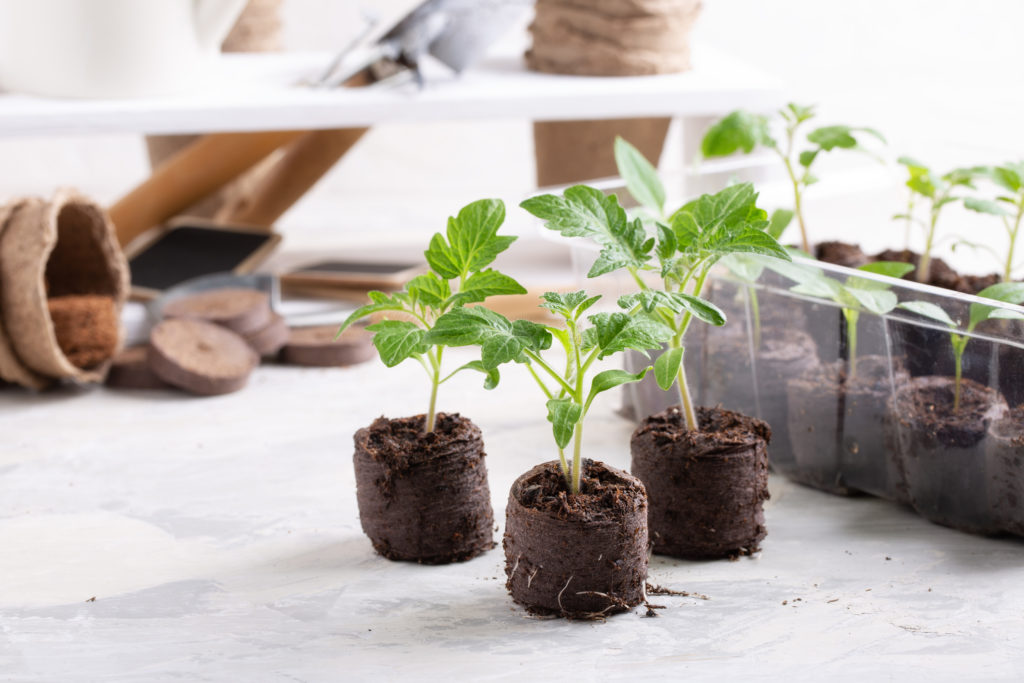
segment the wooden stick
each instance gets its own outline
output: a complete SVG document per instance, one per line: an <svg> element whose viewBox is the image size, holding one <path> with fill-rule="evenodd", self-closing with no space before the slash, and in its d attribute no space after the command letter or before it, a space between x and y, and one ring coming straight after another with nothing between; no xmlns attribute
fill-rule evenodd
<svg viewBox="0 0 1024 683"><path fill-rule="evenodd" d="M272 167L242 194L229 200L216 214L216 220L222 223L269 227L283 214L305 195L356 143L370 129L366 128L351 128L310 132L290 144L281 157L274 162Z"/></svg>
<svg viewBox="0 0 1024 683"><path fill-rule="evenodd" d="M122 247L150 228L160 224L211 193L216 191L278 149L303 135L304 131L276 131L251 133L227 133L204 136L158 166L149 178L118 201L109 211Z"/></svg>

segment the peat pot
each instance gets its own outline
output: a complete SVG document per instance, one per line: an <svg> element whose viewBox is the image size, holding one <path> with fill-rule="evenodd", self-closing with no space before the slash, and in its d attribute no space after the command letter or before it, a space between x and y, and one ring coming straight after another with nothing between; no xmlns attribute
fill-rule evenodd
<svg viewBox="0 0 1024 683"><path fill-rule="evenodd" d="M423 432L425 415L396 419L378 418L370 426L356 431L354 461L360 522L375 550L388 559L433 564L441 564L469 560L494 547L493 533L494 521L484 459L485 455L481 432L470 420L459 415L442 413L437 416L435 432Z"/></svg>
<svg viewBox="0 0 1024 683"><path fill-rule="evenodd" d="M581 619L598 618L635 607L644 601L648 561L647 498L643 483L629 474L599 462L585 461L580 494L569 495L558 463L553 461L535 467L519 477L513 484L509 495L504 539L506 586L513 599L533 613Z"/></svg>

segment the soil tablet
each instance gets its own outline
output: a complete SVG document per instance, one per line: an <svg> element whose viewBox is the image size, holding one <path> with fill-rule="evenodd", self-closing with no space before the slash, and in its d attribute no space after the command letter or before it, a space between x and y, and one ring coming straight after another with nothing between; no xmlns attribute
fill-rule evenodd
<svg viewBox="0 0 1024 683"><path fill-rule="evenodd" d="M148 345L140 345L123 349L113 357L106 380L106 385L113 388L124 389L154 389L169 388L169 385L158 377L151 368L148 361Z"/></svg>
<svg viewBox="0 0 1024 683"><path fill-rule="evenodd" d="M257 354L261 357L274 356L288 342L291 331L283 317L277 314L272 314L271 322L263 328L251 334L244 335L245 339Z"/></svg>
<svg viewBox="0 0 1024 683"><path fill-rule="evenodd" d="M239 390L246 384L249 374L258 363L259 358L243 338L227 329L204 321L185 318L163 320L151 332L148 363L157 376L168 383L195 394L206 395L224 394Z"/></svg>
<svg viewBox="0 0 1024 683"><path fill-rule="evenodd" d="M256 290L239 288L229 288L210 291L188 296L168 302L163 309L163 317L168 318L192 318L218 324L242 335L254 334L267 326L272 321L272 313L267 294Z"/></svg>
<svg viewBox="0 0 1024 683"><path fill-rule="evenodd" d="M371 333L361 326L355 326L348 329L336 340L334 339L339 326L325 325L292 329L288 343L283 348L281 358L282 362L287 364L316 367L348 366L368 361L374 357Z"/></svg>

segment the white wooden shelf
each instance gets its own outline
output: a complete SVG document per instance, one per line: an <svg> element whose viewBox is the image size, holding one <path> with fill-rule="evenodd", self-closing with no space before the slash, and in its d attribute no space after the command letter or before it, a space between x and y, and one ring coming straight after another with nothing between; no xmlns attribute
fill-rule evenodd
<svg viewBox="0 0 1024 683"><path fill-rule="evenodd" d="M734 108L766 109L777 106L783 101L779 82L709 46L697 46L693 71L681 74L623 78L570 77L527 72L519 56L497 56L457 77L436 68L423 91L411 83L395 88L317 90L295 84L318 75L332 56L320 53L286 53L266 55L226 55L204 90L186 96L124 100L66 100L0 93L0 136L52 135L121 132L158 133L314 129L411 122L494 119L595 119L640 116L712 116Z"/></svg>

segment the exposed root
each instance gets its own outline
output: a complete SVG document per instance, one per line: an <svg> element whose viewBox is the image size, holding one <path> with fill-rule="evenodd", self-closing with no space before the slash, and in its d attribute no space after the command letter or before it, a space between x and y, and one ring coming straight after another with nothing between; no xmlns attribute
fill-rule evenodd
<svg viewBox="0 0 1024 683"><path fill-rule="evenodd" d="M562 603L562 596L565 591L568 587L575 575L570 575L570 576L566 583L563 587L559 592L557 596L557 600L560 612L565 614L566 612Z"/></svg>
<svg viewBox="0 0 1024 683"><path fill-rule="evenodd" d="M676 590L664 587L660 585L653 585L647 582L645 590L647 595L675 596L682 597L691 597L703 600L710 600L709 596L702 594Z"/></svg>

